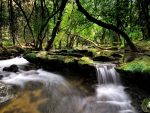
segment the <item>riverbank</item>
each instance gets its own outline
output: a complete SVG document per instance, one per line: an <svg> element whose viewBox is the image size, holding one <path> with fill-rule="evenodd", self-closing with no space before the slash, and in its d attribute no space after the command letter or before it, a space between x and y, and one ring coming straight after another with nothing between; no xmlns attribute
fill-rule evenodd
<svg viewBox="0 0 150 113"><path fill-rule="evenodd" d="M89 87L94 84L97 83L97 80L95 68L93 64L94 62L93 57L85 56L74 54L69 55L69 54L48 53L44 51L40 51L42 52L34 52L26 54L24 57L25 58L32 63L34 63L38 65L41 65L43 69L51 71L60 71L65 74L64 75L64 76L68 76L66 78L71 75L71 73L77 73L75 74L78 79L81 79L87 82L83 82L83 84L87 84L88 88ZM121 78L124 86L126 86L126 88L125 90L130 94L133 99L133 103L137 108L139 112L140 113L142 113L141 106L143 100L149 96L149 91L150 91L148 86L149 82L149 63L148 65L149 58L148 56L144 56L134 55L134 59L133 57L131 61L131 56L127 58L123 59L119 59L117 65L119 66L115 69L121 74ZM100 59L104 57L102 57L98 56L100 57L95 57ZM113 60L111 61L109 59L109 62L114 62ZM140 67L140 71L139 69Z"/></svg>
<svg viewBox="0 0 150 113"><path fill-rule="evenodd" d="M41 51L28 51L29 49L24 50L22 49L11 49L10 53L2 53L1 56L1 60L6 59L12 58L18 56L23 53L25 58L35 66L35 68L42 68L51 72L58 73L62 75L67 79L71 80L80 90L84 89L88 96L94 92L93 84L97 84L97 78L96 74L95 65L94 65L96 62L115 63L117 66L116 70L120 73L121 77L122 84L126 87L125 91L129 93L133 101L134 106L138 109L139 113L143 113L141 109L141 105L143 100L148 97L150 96L149 93L150 90L148 86L149 86L149 79L150 81L149 74L150 76L149 71L150 68L149 63L150 59L148 54L135 53L119 51L103 51L94 49L92 50L60 50L51 52ZM78 81L80 81L78 84L74 83Z"/></svg>

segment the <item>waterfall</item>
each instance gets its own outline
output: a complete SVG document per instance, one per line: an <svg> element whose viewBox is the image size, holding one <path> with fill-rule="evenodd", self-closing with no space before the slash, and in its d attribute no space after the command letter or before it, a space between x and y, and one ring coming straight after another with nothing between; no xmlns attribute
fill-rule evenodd
<svg viewBox="0 0 150 113"><path fill-rule="evenodd" d="M82 91L71 85L68 80L61 76L61 75L49 72L42 69L22 70L26 66L30 63L23 58L15 58L7 60L0 60L0 72L3 77L0 81L0 109L1 113L12 113L10 112L19 113L137 113L131 104L131 101L128 95L124 92L124 88L121 84L120 80L119 75L115 70L115 65L111 64L106 64L96 65L97 72L98 76L98 83L95 88L95 94L88 96ZM10 72L2 71L3 67L12 65L16 63L19 68L18 72Z"/></svg>
<svg viewBox="0 0 150 113"><path fill-rule="evenodd" d="M132 102L128 94L124 91L125 87L121 85L120 77L119 73L116 72L115 68L115 64L96 64L95 67L97 71L98 84L96 90L97 103L109 105L109 110L113 110L112 111L112 113L116 113L114 111L115 108L115 111L118 111L118 113L136 113L136 111L131 104Z"/></svg>
<svg viewBox="0 0 150 113"><path fill-rule="evenodd" d="M96 67L98 80L98 84L107 84L111 83L116 84L120 84L120 79L119 75L116 71L115 68L115 64L98 64L94 67Z"/></svg>

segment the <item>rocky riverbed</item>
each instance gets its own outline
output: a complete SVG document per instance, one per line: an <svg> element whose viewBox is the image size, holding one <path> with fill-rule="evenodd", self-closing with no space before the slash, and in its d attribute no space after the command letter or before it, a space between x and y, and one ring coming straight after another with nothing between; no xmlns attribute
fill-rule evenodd
<svg viewBox="0 0 150 113"><path fill-rule="evenodd" d="M33 64L32 66L28 66L27 65L26 70L42 68L49 71L56 73L61 73L65 78L70 80L72 84L73 84L79 88L77 89L83 90L85 91L87 95L89 95L93 94L94 90L94 86L97 82L96 72L95 68L93 64L98 61L99 62L108 62L115 63L117 66L116 70L120 73L122 84L126 87L125 90L131 97L133 101L133 103L132 103L137 109L139 113L143 113L142 109L141 108L142 101L146 98L150 97L149 80L150 80L149 75L150 77L149 71L150 67L149 63L150 59L149 56L145 55L136 54L132 55L132 54L128 55L116 52L102 52L98 55L91 51L83 50L75 50L71 51L66 50L62 50L60 51L51 52L39 51L34 51L24 55L25 60L26 59ZM2 59L11 58L17 55L18 55L18 51L14 56L12 55L8 57L1 57Z"/></svg>

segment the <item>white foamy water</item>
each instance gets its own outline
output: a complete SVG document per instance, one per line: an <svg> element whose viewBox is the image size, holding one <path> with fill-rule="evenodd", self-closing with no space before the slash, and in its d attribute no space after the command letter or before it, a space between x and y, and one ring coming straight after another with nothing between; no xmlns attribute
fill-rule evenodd
<svg viewBox="0 0 150 113"><path fill-rule="evenodd" d="M2 82L8 84L18 85L23 87L27 82L34 81L38 81L43 83L47 85L47 84L51 83L52 84L61 84L66 82L64 78L58 75L51 73L45 71L41 69L37 69L39 70L22 71L16 73L12 73L10 72L9 76L3 77L1 81Z"/></svg>
<svg viewBox="0 0 150 113"><path fill-rule="evenodd" d="M96 91L97 103L103 104L101 103L106 103L110 105L114 106L114 107L118 112L119 113L136 113L136 111L132 105L130 104L132 103L131 99L128 94L124 91L125 87L121 85L119 74L117 73L115 69L115 65L113 64L100 64L96 65L98 79L98 83L99 83L97 86Z"/></svg>
<svg viewBox="0 0 150 113"><path fill-rule="evenodd" d="M15 58L14 58L6 60L0 60L0 67L2 67L9 66L13 64L20 65L24 65L29 63L27 60L22 57L17 57Z"/></svg>
<svg viewBox="0 0 150 113"><path fill-rule="evenodd" d="M42 69L26 71L19 69L19 72L13 73L15 72L8 72L2 71L2 67L9 66L13 64L20 65L25 65L29 64L29 62L23 58L12 58L14 59L0 61L0 64L1 70L0 70L4 77L0 80L0 82L4 84L3 86L7 85L10 86L16 85L21 87L21 89L25 89L26 85L31 83L35 81L35 84L28 85L33 89L38 82L42 83L45 86L39 88L42 90L41 95L43 97L37 97L39 98L43 98L44 96L48 100L38 106L38 109L40 113L90 113L137 113L131 104L131 102L132 102L129 97L124 91L124 87L120 84L120 79L114 68L114 65L97 65L96 68L98 72L98 79L99 83L96 88L96 94L91 96L80 95L83 94L69 85L65 78L60 75L45 71ZM6 94L5 95L0 97L0 103L2 103L8 100L9 99L13 98L14 94L7 93L7 87L2 90L6 92ZM18 106L22 104L20 101ZM31 111L27 111L28 113L32 113ZM23 94L26 93L26 89L23 93ZM29 105L27 106L30 106L30 102ZM32 102L31 105L33 104Z"/></svg>
<svg viewBox="0 0 150 113"><path fill-rule="evenodd" d="M59 75L45 71L41 69L35 70L24 71L20 69L18 70L20 71L15 73L11 72L6 72L1 70L1 72L4 76L1 81L2 82L8 84L12 84L16 85L25 86L23 85L27 82L34 81L39 81L45 83L43 84L51 83L55 83L57 84L62 83L64 82L65 84L65 79ZM17 57L16 58L5 60L0 61L0 68L2 69L6 66L11 66L9 65L15 64L19 66L19 65L23 66L21 65L27 65L29 63L26 59Z"/></svg>
<svg viewBox="0 0 150 113"><path fill-rule="evenodd" d="M95 66L95 67L97 71L98 80L98 84L107 84L111 83L116 84L120 84L120 79L119 75L114 68L115 68L115 64L99 64Z"/></svg>

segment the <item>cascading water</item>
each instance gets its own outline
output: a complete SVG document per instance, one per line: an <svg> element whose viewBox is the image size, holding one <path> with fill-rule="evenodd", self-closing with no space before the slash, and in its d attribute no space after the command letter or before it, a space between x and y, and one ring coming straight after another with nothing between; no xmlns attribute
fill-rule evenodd
<svg viewBox="0 0 150 113"><path fill-rule="evenodd" d="M97 92L97 103L106 104L109 106L109 110L111 109L112 112L110 113L137 113L131 104L131 100L124 90L124 88L121 84L119 75L116 71L115 68L115 64L98 64L94 67L96 67L98 79L98 83L99 83L96 90ZM108 112L104 112L104 113L108 113L111 111L106 111Z"/></svg>
<svg viewBox="0 0 150 113"><path fill-rule="evenodd" d="M3 77L0 81L0 113L136 113L134 109L131 105L131 101L127 95L124 91L124 87L120 85L119 78L115 75L114 65L95 65L98 73L98 77L99 83L96 88L96 94L91 96L87 96L82 92L71 86L67 80L60 75L48 72L41 69L35 70L24 71L23 68L30 63L23 58L12 58L14 59L0 61L0 72ZM19 72L13 73L15 72L8 72L2 71L3 67L12 65L13 64L17 64L19 68Z"/></svg>
<svg viewBox="0 0 150 113"><path fill-rule="evenodd" d="M120 79L119 75L114 68L115 66L115 64L98 64L94 67L96 67L98 79L98 84L111 84L109 83L116 84L120 84Z"/></svg>

